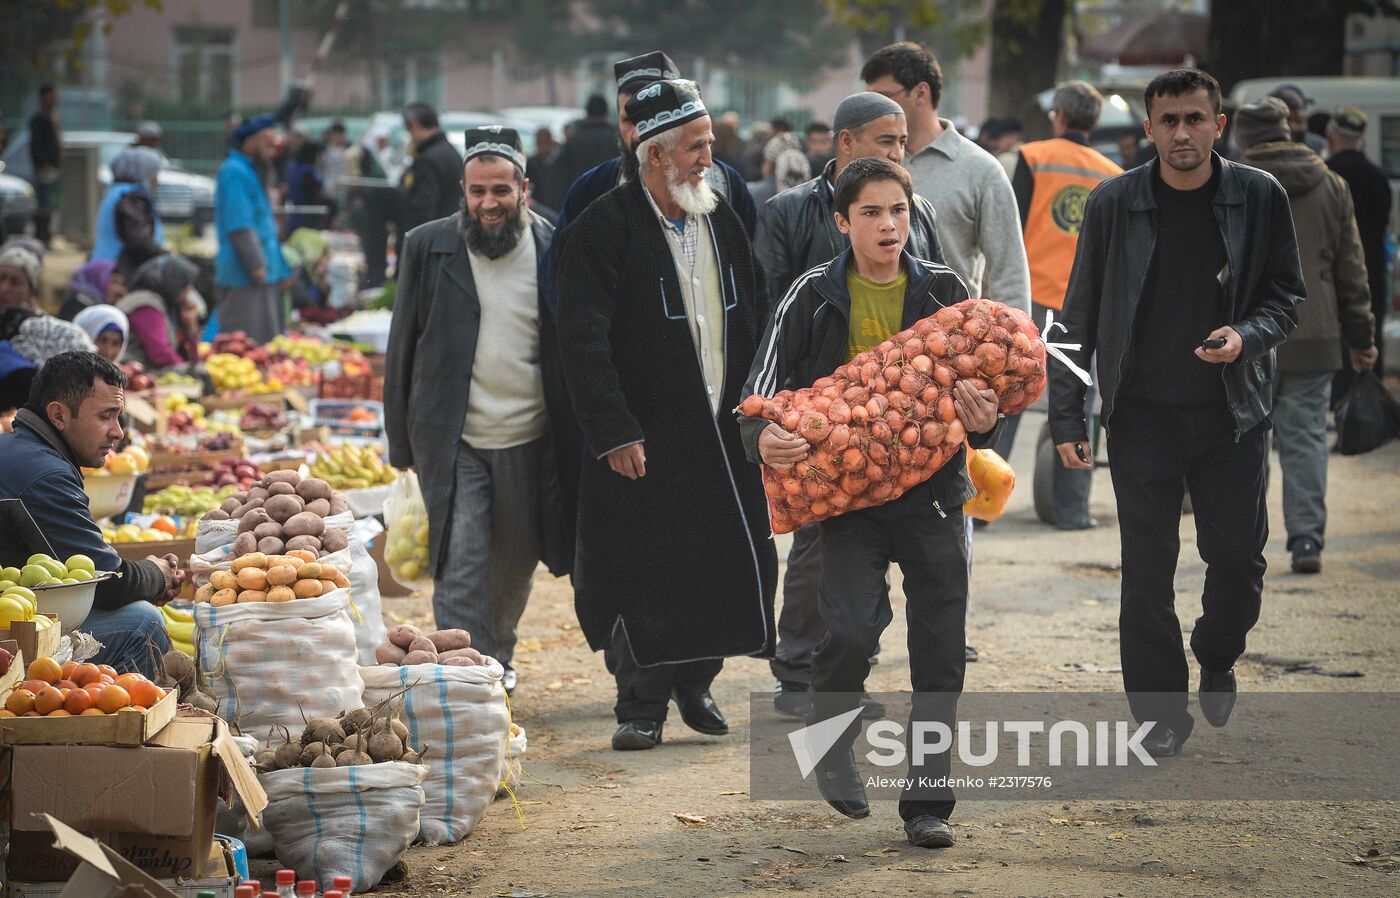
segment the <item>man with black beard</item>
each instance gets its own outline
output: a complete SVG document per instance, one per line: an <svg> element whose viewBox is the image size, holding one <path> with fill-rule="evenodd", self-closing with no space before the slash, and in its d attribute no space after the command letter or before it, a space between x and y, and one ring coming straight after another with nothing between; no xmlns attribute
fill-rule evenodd
<svg viewBox="0 0 1400 898"><path fill-rule="evenodd" d="M527 208L526 160L516 131L492 125L467 131L460 212L420 226L407 233L386 361L385 406L391 462L400 469L417 469L427 510L436 627L467 629L474 647L504 664L508 691L516 679L511 664L520 619L540 560L556 575L568 574L573 548L572 524L561 510L552 434L563 397L554 330L542 310L539 264L552 238L552 226Z"/></svg>
<svg viewBox="0 0 1400 898"><path fill-rule="evenodd" d="M636 92L651 82L681 77L675 64L663 51L653 51L615 62L614 71L617 82L618 140L619 156L594 167L568 185L560 185L568 190L556 220L556 230L559 236L548 252L545 265L549 280L545 287L548 306L552 310L557 307L557 270L567 236L564 232L595 200L618 185L636 180L638 173L637 148L640 142L634 122L630 121L626 111L627 103ZM751 241L756 232L757 209L741 174L718 158L706 171L705 179L714 193L729 203L741 220Z"/></svg>

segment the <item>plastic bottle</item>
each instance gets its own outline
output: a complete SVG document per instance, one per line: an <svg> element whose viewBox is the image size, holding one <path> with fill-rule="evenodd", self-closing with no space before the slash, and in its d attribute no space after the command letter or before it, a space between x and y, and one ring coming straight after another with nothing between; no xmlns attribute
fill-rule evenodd
<svg viewBox="0 0 1400 898"><path fill-rule="evenodd" d="M322 898L346 898L345 894L338 890L331 890L323 894Z"/></svg>
<svg viewBox="0 0 1400 898"><path fill-rule="evenodd" d="M317 891L317 883L309 880L305 880L296 882L295 893L296 898L315 898Z"/></svg>
<svg viewBox="0 0 1400 898"><path fill-rule="evenodd" d="M332 883L332 888L341 892L344 898L352 898L353 879L348 876L334 876Z"/></svg>
<svg viewBox="0 0 1400 898"><path fill-rule="evenodd" d="M263 891L261 897L262 898L281 898L280 893L273 891Z"/></svg>
<svg viewBox="0 0 1400 898"><path fill-rule="evenodd" d="M252 891L250 898L260 898L263 891L260 880L247 879L239 883L240 886L250 887Z"/></svg>
<svg viewBox="0 0 1400 898"><path fill-rule="evenodd" d="M255 888L250 885L245 883L240 885L235 888L234 898L258 898L259 893Z"/></svg>
<svg viewBox="0 0 1400 898"><path fill-rule="evenodd" d="M296 873L292 870L283 869L277 871L275 880L276 884L276 895L280 898L296 898L295 888L296 878Z"/></svg>

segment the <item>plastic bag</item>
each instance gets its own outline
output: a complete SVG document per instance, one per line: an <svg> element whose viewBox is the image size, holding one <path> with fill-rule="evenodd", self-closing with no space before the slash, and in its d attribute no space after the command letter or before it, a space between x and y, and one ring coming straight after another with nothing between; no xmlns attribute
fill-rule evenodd
<svg viewBox="0 0 1400 898"><path fill-rule="evenodd" d="M387 532L385 550L385 560L395 581L406 588L417 589L432 586L433 571L429 556L428 520L416 472L404 471L393 484L389 485L389 495L383 504Z"/></svg>
<svg viewBox="0 0 1400 898"><path fill-rule="evenodd" d="M1356 373L1349 390L1336 412L1337 450L1344 455L1362 454L1380 447L1395 437L1400 427L1400 406L1373 371Z"/></svg>
<svg viewBox="0 0 1400 898"><path fill-rule="evenodd" d="M274 841L278 862L296 871L298 879L316 880L321 891L332 888L334 876L349 876L354 880L353 891L358 894L374 888L411 845L419 828L419 816L425 800L422 785L429 768L400 762L385 762L376 764L329 768L295 768L269 772L258 776L269 801L263 813L263 825Z"/></svg>
<svg viewBox="0 0 1400 898"><path fill-rule="evenodd" d="M525 729L513 721L510 725L510 732L505 756L502 763L501 782L497 791L497 798L513 792L519 788L522 772L522 764L521 757L527 752L528 744Z"/></svg>
<svg viewBox="0 0 1400 898"><path fill-rule="evenodd" d="M202 517L196 526L195 553L204 554L225 546L231 546L236 538L239 523L236 519L221 520L209 520Z"/></svg>
<svg viewBox="0 0 1400 898"><path fill-rule="evenodd" d="M988 522L996 520L1003 515L1015 484L1015 474L1008 462L992 449L970 450L968 457L968 469L970 477L978 493L964 505L964 511L967 515Z"/></svg>
<svg viewBox="0 0 1400 898"><path fill-rule="evenodd" d="M424 749L429 772L422 785L426 796L417 837L431 846L459 841L473 830L495 798L501 777L510 731L510 713L502 683L503 669L498 661L488 658L485 665L460 667L428 664L408 666L383 665L361 668L366 701L373 705L406 689L400 718L409 730L409 742Z"/></svg>
<svg viewBox="0 0 1400 898"><path fill-rule="evenodd" d="M218 715L266 747L274 727L280 725L297 734L312 717L331 717L363 706L363 683L356 660L355 631L349 613L350 589L339 589L319 597L285 602L252 602L216 607L204 602L194 605L199 666L218 703Z"/></svg>

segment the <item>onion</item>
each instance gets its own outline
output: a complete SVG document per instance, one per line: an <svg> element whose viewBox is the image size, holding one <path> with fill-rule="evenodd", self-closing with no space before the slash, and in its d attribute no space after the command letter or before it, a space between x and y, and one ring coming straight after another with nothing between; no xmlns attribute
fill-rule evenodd
<svg viewBox="0 0 1400 898"><path fill-rule="evenodd" d="M851 405L863 405L868 399L868 392L863 386L857 385L853 385L845 390L842 396L844 401Z"/></svg>
<svg viewBox="0 0 1400 898"><path fill-rule="evenodd" d="M815 410L824 414L828 411L832 402L831 398L822 395L816 397L813 401L812 405Z"/></svg>
<svg viewBox="0 0 1400 898"><path fill-rule="evenodd" d="M946 331L959 327L963 323L964 319L963 313L955 308L948 307L941 309L932 316L935 323Z"/></svg>
<svg viewBox="0 0 1400 898"><path fill-rule="evenodd" d="M817 517L823 517L830 513L830 504L824 500L819 499L812 502L810 508L812 514Z"/></svg>
<svg viewBox="0 0 1400 898"><path fill-rule="evenodd" d="M1017 381L1014 377L1006 374L1002 374L993 378L989 387L1000 397L1004 397L1005 395Z"/></svg>
<svg viewBox="0 0 1400 898"><path fill-rule="evenodd" d="M840 424L848 424L851 418L851 410L849 404L844 400L836 400L831 402L825 410L825 412L833 425Z"/></svg>
<svg viewBox="0 0 1400 898"><path fill-rule="evenodd" d="M811 467L807 462L798 462L793 467L793 475L800 479L805 479L810 475Z"/></svg>
<svg viewBox="0 0 1400 898"><path fill-rule="evenodd" d="M960 420L955 420L948 425L948 432L945 436L944 443L955 446L962 443L966 437L965 427Z"/></svg>
<svg viewBox="0 0 1400 898"><path fill-rule="evenodd" d="M923 388L919 396L920 400L926 404L935 402L940 392L937 385L931 384Z"/></svg>
<svg viewBox="0 0 1400 898"><path fill-rule="evenodd" d="M888 391L888 385L882 377L877 377L871 385L871 393L882 395Z"/></svg>
<svg viewBox="0 0 1400 898"><path fill-rule="evenodd" d="M895 451L895 463L898 468L907 468L912 465L912 452L910 448L902 445Z"/></svg>
<svg viewBox="0 0 1400 898"><path fill-rule="evenodd" d="M956 374L954 369L943 363L936 363L934 371L934 378L935 382L944 387L951 387L956 379Z"/></svg>
<svg viewBox="0 0 1400 898"><path fill-rule="evenodd" d="M948 344L949 354L956 355L967 352L972 347L973 341L967 335L960 332L956 332L949 335Z"/></svg>
<svg viewBox="0 0 1400 898"><path fill-rule="evenodd" d="M904 426L900 432L899 437L901 443L906 446L912 446L917 444L920 439L920 428L915 424L911 423Z"/></svg>
<svg viewBox="0 0 1400 898"><path fill-rule="evenodd" d="M911 454L913 466L922 469L928 466L934 456L934 451L930 447L920 446L915 448Z"/></svg>
<svg viewBox="0 0 1400 898"><path fill-rule="evenodd" d="M823 442L830 434L830 425L825 415L819 412L813 412L803 416L802 423L801 436L811 444L817 444Z"/></svg>
<svg viewBox="0 0 1400 898"><path fill-rule="evenodd" d="M1000 345L988 342L981 344L976 348L974 356L977 360L981 371L990 376L1000 375L1005 368L1007 356L1006 350Z"/></svg>
<svg viewBox="0 0 1400 898"><path fill-rule="evenodd" d="M853 499L851 495L838 490L832 493L828 498L831 507L839 511L845 510L849 506Z"/></svg>
<svg viewBox="0 0 1400 898"><path fill-rule="evenodd" d="M923 319L915 324L913 331L920 337L926 338L936 330L936 324L932 321L928 319Z"/></svg>
<svg viewBox="0 0 1400 898"><path fill-rule="evenodd" d="M870 386L880 375L882 366L873 361L868 361L861 366L860 381L863 385Z"/></svg>
<svg viewBox="0 0 1400 898"><path fill-rule="evenodd" d="M824 389L835 384L834 378L828 376L817 379L813 384L811 388L813 390L819 392Z"/></svg>
<svg viewBox="0 0 1400 898"><path fill-rule="evenodd" d="M919 484L924 479L925 475L923 471L916 469L910 469L900 473L897 480L898 486L903 490L907 490Z"/></svg>
<svg viewBox="0 0 1400 898"><path fill-rule="evenodd" d="M942 440L946 433L947 427L939 422L930 421L923 424L921 431L921 441L924 446L931 447L938 445Z"/></svg>
<svg viewBox="0 0 1400 898"><path fill-rule="evenodd" d="M890 366L895 365L903 360L903 356L902 349L890 342L889 348L882 350L882 357L885 365Z"/></svg>
<svg viewBox="0 0 1400 898"><path fill-rule="evenodd" d="M782 414L781 427L789 433L796 433L800 424L802 417L801 413L795 409L789 409Z"/></svg>
<svg viewBox="0 0 1400 898"><path fill-rule="evenodd" d="M937 358L941 358L947 354L948 346L946 334L940 331L936 331L925 339L925 345L928 355Z"/></svg>
<svg viewBox="0 0 1400 898"><path fill-rule="evenodd" d="M754 417L760 415L764 408L764 398L755 394L745 399L739 406L740 413L748 417Z"/></svg>
<svg viewBox="0 0 1400 898"><path fill-rule="evenodd" d="M912 402L909 395L902 391L897 390L890 393L885 397L888 403L889 408L902 412L908 412L912 407Z"/></svg>
<svg viewBox="0 0 1400 898"><path fill-rule="evenodd" d="M939 399L937 405L937 418L945 424L949 424L956 419L956 408L954 400L951 394L944 394Z"/></svg>
<svg viewBox="0 0 1400 898"><path fill-rule="evenodd" d="M855 425L863 425L869 418L868 408L863 404L853 405L850 410L851 423Z"/></svg>
<svg viewBox="0 0 1400 898"><path fill-rule="evenodd" d="M815 499L820 497L825 494L826 490L825 485L820 481L815 479L806 480L803 486L804 493L810 498Z"/></svg>
<svg viewBox="0 0 1400 898"><path fill-rule="evenodd" d="M885 479L886 473L884 469L873 462L866 466L865 474L866 478L873 483L878 483Z"/></svg>
<svg viewBox="0 0 1400 898"><path fill-rule="evenodd" d="M1025 334L1018 331L1011 338L1011 346L1021 353L1029 353L1031 350L1031 340Z"/></svg>
<svg viewBox="0 0 1400 898"><path fill-rule="evenodd" d="M972 377L963 379L964 382L974 389L980 391L988 389L988 385L987 381L979 377Z"/></svg>
<svg viewBox="0 0 1400 898"><path fill-rule="evenodd" d="M1040 371L1040 364L1038 360L1033 357L1023 356L1018 363L1016 373L1022 377L1026 377L1034 375Z"/></svg>
<svg viewBox="0 0 1400 898"><path fill-rule="evenodd" d="M885 443L873 439L867 448L866 453L870 459L878 464L883 464L889 459L889 454Z"/></svg>
<svg viewBox="0 0 1400 898"><path fill-rule="evenodd" d="M892 431L888 424L882 420L873 420L870 426L870 431L872 443L871 450L873 454L875 444L881 444L888 446L892 440Z"/></svg>
<svg viewBox="0 0 1400 898"><path fill-rule="evenodd" d="M870 484L864 475L864 469L858 472L853 472L843 475L838 485L841 492L854 497L864 492Z"/></svg>
<svg viewBox="0 0 1400 898"><path fill-rule="evenodd" d="M931 375L933 370L933 361L928 356L922 355L918 355L913 358L910 363L916 372L925 376Z"/></svg>
<svg viewBox="0 0 1400 898"><path fill-rule="evenodd" d="M864 465L866 461L865 454L858 449L854 448L848 448L841 454L841 465L844 470L849 471L863 470Z"/></svg>
<svg viewBox="0 0 1400 898"><path fill-rule="evenodd" d="M870 498L876 502L880 502L889 498L894 492L896 484L889 482L879 482L873 484L870 490Z"/></svg>
<svg viewBox="0 0 1400 898"><path fill-rule="evenodd" d="M886 396L881 395L871 396L865 407L871 418L874 419L881 417L889 407L889 402Z"/></svg>
<svg viewBox="0 0 1400 898"><path fill-rule="evenodd" d="M958 373L965 377L971 377L977 373L979 364L976 356L965 354L957 356L954 360L954 366Z"/></svg>
<svg viewBox="0 0 1400 898"><path fill-rule="evenodd" d="M896 384L901 380L902 369L895 365L889 365L883 369L883 376L887 383L892 384Z"/></svg>
<svg viewBox="0 0 1400 898"><path fill-rule="evenodd" d="M833 450L841 450L847 446L850 440L851 430L846 424L834 424L830 429L829 435L826 442L831 446Z"/></svg>
<svg viewBox="0 0 1400 898"><path fill-rule="evenodd" d="M925 381L919 376L911 372L906 372L899 380L899 388L900 392L913 396L917 395Z"/></svg>
<svg viewBox="0 0 1400 898"><path fill-rule="evenodd" d="M984 338L984 342L995 343L1004 346L1008 345L1011 340L1011 334L1004 328L997 325L992 325Z"/></svg>
<svg viewBox="0 0 1400 898"><path fill-rule="evenodd" d="M902 347L905 358L911 360L916 357L922 356L924 349L924 344L922 340L916 337L905 340Z"/></svg>
<svg viewBox="0 0 1400 898"><path fill-rule="evenodd" d="M803 485L801 481L793 479L786 479L782 481L782 489L791 496L795 496L803 491Z"/></svg>

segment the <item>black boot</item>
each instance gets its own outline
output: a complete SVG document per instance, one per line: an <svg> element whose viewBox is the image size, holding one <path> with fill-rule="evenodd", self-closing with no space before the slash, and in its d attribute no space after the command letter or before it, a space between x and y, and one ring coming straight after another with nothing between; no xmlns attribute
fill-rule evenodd
<svg viewBox="0 0 1400 898"><path fill-rule="evenodd" d="M619 751L647 750L655 747L662 741L663 722L637 719L621 723L612 738L612 749Z"/></svg>
<svg viewBox="0 0 1400 898"><path fill-rule="evenodd" d="M729 729L726 720L714 701L709 689L693 690L683 690L679 688L673 690L673 696L685 724L698 732L708 735L728 735Z"/></svg>
<svg viewBox="0 0 1400 898"><path fill-rule="evenodd" d="M850 818L859 819L867 817L870 811L863 784L856 766L853 751L849 748L843 751L831 750L817 765L814 772L819 790L830 805L840 813Z"/></svg>

